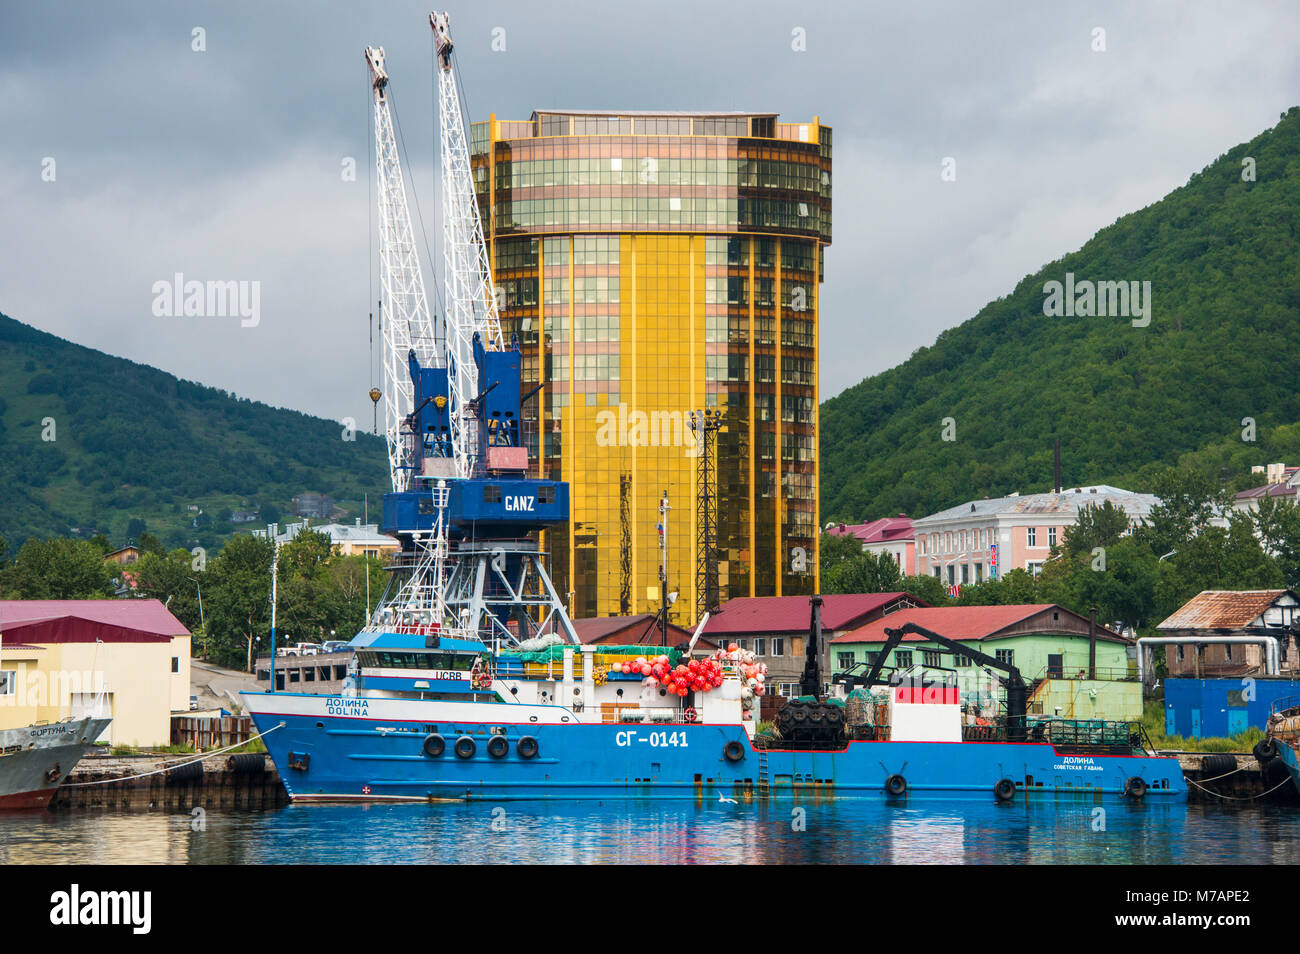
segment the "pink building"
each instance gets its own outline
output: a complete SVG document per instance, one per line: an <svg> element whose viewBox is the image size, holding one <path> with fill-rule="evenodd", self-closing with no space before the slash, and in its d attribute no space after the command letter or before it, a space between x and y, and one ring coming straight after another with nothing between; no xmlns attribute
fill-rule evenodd
<svg viewBox="0 0 1300 954"><path fill-rule="evenodd" d="M855 525L841 525L828 529L828 533L852 536L860 542L864 551L878 555L883 552L892 556L904 575L914 575L917 571L915 538L911 519L900 513L897 517L886 517L868 523Z"/></svg>
<svg viewBox="0 0 1300 954"><path fill-rule="evenodd" d="M918 573L937 576L949 586L1001 577L1013 569L1023 569L1036 575L1055 549L1063 543L1066 530L1075 523L1079 510L1088 504L1102 505L1106 500L1128 512L1131 527L1145 518L1159 499L1153 495L1136 493L1105 485L1066 489L1060 493L1015 494L1000 498L971 501L912 522Z"/></svg>

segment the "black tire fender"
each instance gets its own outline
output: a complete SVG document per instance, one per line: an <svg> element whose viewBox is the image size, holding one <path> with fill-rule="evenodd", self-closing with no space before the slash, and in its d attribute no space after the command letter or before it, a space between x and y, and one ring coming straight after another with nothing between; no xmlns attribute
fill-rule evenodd
<svg viewBox="0 0 1300 954"><path fill-rule="evenodd" d="M1015 795L1015 784L1010 778L1002 778L994 785L994 793L997 799L1002 802L1011 801Z"/></svg>
<svg viewBox="0 0 1300 954"><path fill-rule="evenodd" d="M445 739L440 735L436 733L431 733L425 737L422 748L425 755L431 757L439 757L445 752L446 746Z"/></svg>
<svg viewBox="0 0 1300 954"><path fill-rule="evenodd" d="M723 752L724 757L727 761L734 762L741 761L745 756L744 746L738 741L733 739L724 745Z"/></svg>
<svg viewBox="0 0 1300 954"><path fill-rule="evenodd" d="M885 789L887 793L893 796L901 796L905 794L908 787L906 779L900 774L892 774L886 780L885 785Z"/></svg>
<svg viewBox="0 0 1300 954"><path fill-rule="evenodd" d="M1139 777L1134 776L1126 780L1124 787L1124 794L1129 797L1139 800L1146 794L1148 786L1146 782Z"/></svg>
<svg viewBox="0 0 1300 954"><path fill-rule="evenodd" d="M536 738L529 736L523 736L517 741L516 750L519 756L524 759L530 759L537 756L539 748Z"/></svg>
<svg viewBox="0 0 1300 954"><path fill-rule="evenodd" d="M492 737L487 744L487 751L490 756L497 759L505 757L509 751L509 742L504 736L498 735Z"/></svg>
<svg viewBox="0 0 1300 954"><path fill-rule="evenodd" d="M454 746L454 751L457 757L461 759L468 759L474 757L477 751L477 743L471 736L461 736L457 740Z"/></svg>

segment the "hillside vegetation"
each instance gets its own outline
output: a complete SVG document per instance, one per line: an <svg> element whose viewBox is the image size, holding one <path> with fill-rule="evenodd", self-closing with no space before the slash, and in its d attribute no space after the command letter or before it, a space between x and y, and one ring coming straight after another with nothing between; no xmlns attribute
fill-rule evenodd
<svg viewBox="0 0 1300 954"><path fill-rule="evenodd" d="M230 510L259 510L256 525L291 515L291 499L305 490L328 494L351 516L361 516L363 494L369 494L372 514L387 486L387 461L382 440L363 432L346 442L339 423L259 403L62 340L0 314L0 483L0 534L15 551L25 539L99 531L117 546L147 530L170 546L217 546L239 527L229 521Z"/></svg>
<svg viewBox="0 0 1300 954"><path fill-rule="evenodd" d="M856 521L902 512L919 517L973 498L1052 489L1052 438L1061 438L1065 484L1107 483L1143 490L1168 466L1184 465L1205 470L1236 486L1249 482L1249 465L1279 460L1300 463L1300 389L1295 381L1300 349L1300 109L1293 106L1274 128L1224 154L1162 200L1103 229L1081 249L1047 265L899 366L863 381L823 404L821 428L822 519ZM1076 282L1151 282L1150 324L1137 328L1129 317L1047 317L1044 312L1046 282L1065 282L1069 272ZM1247 158L1253 159L1254 181L1242 179Z"/></svg>

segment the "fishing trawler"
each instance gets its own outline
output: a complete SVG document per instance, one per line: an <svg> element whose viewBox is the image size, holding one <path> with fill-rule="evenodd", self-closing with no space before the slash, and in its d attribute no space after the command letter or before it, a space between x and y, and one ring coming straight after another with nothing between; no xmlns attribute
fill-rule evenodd
<svg viewBox="0 0 1300 954"><path fill-rule="evenodd" d="M963 725L960 688L949 682L892 673L866 720L855 720L850 707L808 699L787 701L780 736L758 735L753 717L759 681L752 657L733 647L698 656L685 647L646 656L646 647L572 646L557 641L537 648L493 649L480 640L444 637L434 624L390 617L352 640L356 653L350 685L342 696L245 692L244 699L294 802L650 798L732 799L802 795L910 800L935 798L1052 802L1068 795L1096 800L1185 800L1187 789L1177 760L1146 754L1137 724L1018 720L1014 713L999 726ZM819 598L813 598L807 675L816 680Z"/></svg>

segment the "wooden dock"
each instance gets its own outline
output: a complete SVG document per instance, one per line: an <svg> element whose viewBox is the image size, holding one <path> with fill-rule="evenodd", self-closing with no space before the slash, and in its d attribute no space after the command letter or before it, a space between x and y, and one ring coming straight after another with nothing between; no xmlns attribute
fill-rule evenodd
<svg viewBox="0 0 1300 954"><path fill-rule="evenodd" d="M263 753L213 756L200 762L192 762L201 755L153 755L119 756L92 753L83 758L55 795L50 808L55 811L78 809L145 809L190 810L197 807L208 809L261 809L279 807L288 804L288 797L269 756Z"/></svg>

